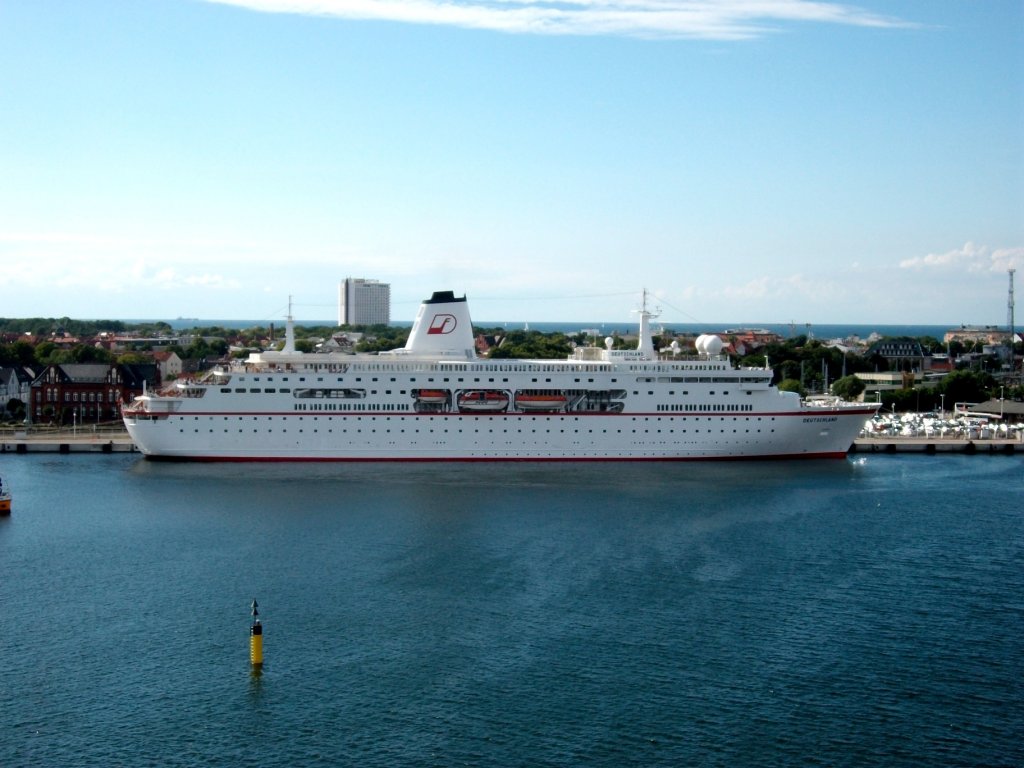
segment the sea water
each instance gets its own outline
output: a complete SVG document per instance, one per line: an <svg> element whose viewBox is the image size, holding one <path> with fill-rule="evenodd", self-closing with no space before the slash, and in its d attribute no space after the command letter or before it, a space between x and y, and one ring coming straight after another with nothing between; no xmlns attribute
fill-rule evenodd
<svg viewBox="0 0 1024 768"><path fill-rule="evenodd" d="M0 766L340 765L411 766L1012 766L1024 764L1024 458L1018 456L875 456L836 461L650 464L203 464L150 462L135 455L5 455L0 473L14 492L13 515L0 521ZM257 676L249 664L250 602L259 601L265 665Z"/></svg>

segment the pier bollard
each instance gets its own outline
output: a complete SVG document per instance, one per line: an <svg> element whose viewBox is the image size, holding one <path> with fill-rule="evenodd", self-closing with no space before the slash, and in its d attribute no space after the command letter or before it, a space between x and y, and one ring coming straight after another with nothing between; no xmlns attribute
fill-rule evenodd
<svg viewBox="0 0 1024 768"><path fill-rule="evenodd" d="M262 668L263 662L262 636L262 626L259 618L258 605L254 598L251 606L252 616L252 621L250 631L250 661L254 670L258 670Z"/></svg>

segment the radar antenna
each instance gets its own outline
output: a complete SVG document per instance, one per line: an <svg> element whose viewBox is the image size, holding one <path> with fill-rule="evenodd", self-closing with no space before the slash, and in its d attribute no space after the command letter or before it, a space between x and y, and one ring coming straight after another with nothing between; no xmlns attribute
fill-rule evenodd
<svg viewBox="0 0 1024 768"><path fill-rule="evenodd" d="M1008 337L1010 374L1013 375L1015 368L1015 352L1014 297L1014 280L1015 268L1008 268L1009 283L1008 296L1008 311L1007 320L1009 336Z"/></svg>
<svg viewBox="0 0 1024 768"><path fill-rule="evenodd" d="M656 317L660 314L660 310L654 311L648 310L647 305L648 290L645 287L642 292L642 305L639 311L640 319L640 325L638 339L637 350L643 354L644 359L652 360L656 359L649 324L651 318Z"/></svg>

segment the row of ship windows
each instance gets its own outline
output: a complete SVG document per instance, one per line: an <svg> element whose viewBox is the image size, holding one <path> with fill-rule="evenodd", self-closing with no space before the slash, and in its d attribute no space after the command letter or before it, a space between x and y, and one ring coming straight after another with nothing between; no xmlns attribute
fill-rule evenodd
<svg viewBox="0 0 1024 768"><path fill-rule="evenodd" d="M761 384L767 383L770 379L763 377L708 377L686 376L641 376L636 378L637 383L722 383L726 384L745 383ZM493 377L484 379L480 377L459 377L454 379L455 384L482 384L509 383L509 378L503 377L499 381ZM442 377L438 379L429 376L425 383L452 383L453 377ZM344 378L338 376L333 383L344 384ZM607 384L618 384L618 378L611 378ZM363 378L358 376L353 378L356 383L362 383ZM417 380L414 376L408 379L410 384L415 384ZM573 379L574 383L583 383L583 379L578 377ZM379 377L370 377L369 382L379 382ZM225 393L232 392L231 388L225 387L220 390ZM586 383L595 384L595 378L587 378ZM315 378L318 383L324 383L324 376ZM540 383L540 379L535 377L530 380L534 384ZM260 376L253 376L253 382L260 382ZM236 388L234 392L245 392L246 388ZM298 382L305 382L307 377L299 377ZM544 383L552 383L552 378L545 378ZM246 377L240 377L239 382L246 383ZM397 377L391 377L390 382L397 383ZM281 381L289 382L289 377L282 377ZM273 392L274 388L269 388L264 391ZM286 387L279 391L289 391Z"/></svg>
<svg viewBox="0 0 1024 768"><path fill-rule="evenodd" d="M353 398L366 396L366 390L361 389L357 390L347 389L336 390L326 389L299 389L294 396L304 398L347 397ZM221 388L220 392L224 394L261 394L292 393L292 388L276 388L239 387L235 388ZM648 390L646 394L651 397L656 394L654 390ZM670 389L667 396L676 396L677 392ZM369 395L379 395L378 390L370 390ZM687 396L691 393L687 390L683 390L680 395ZM399 390L399 395L408 395L407 390ZM393 394L392 390L385 390L384 394L389 396ZM743 393L748 396L752 396L753 392L748 390ZM631 393L636 396L640 394L639 390L635 390ZM716 391L709 391L709 395L714 396ZM689 410L702 410L699 408L693 408ZM729 393L723 390L723 396Z"/></svg>
<svg viewBox="0 0 1024 768"><path fill-rule="evenodd" d="M294 411L340 411L344 412L373 411L412 411L412 405L404 403L398 404L336 403L329 402L325 403L298 403L293 405Z"/></svg>
<svg viewBox="0 0 1024 768"><path fill-rule="evenodd" d="M518 372L541 371L563 373L567 371L582 370L579 366L568 365L564 363L542 364L533 363L527 364L513 364L498 364L491 369L502 371ZM648 363L628 365L630 371L667 371L675 369L673 365L652 365ZM384 363L374 364L362 364L362 370L377 371L401 371L405 369L400 365ZM728 370L725 363L705 363L687 366L692 370ZM320 364L312 366L317 370L338 371L346 371L350 366L346 364ZM439 364L429 368L433 370L457 372L463 368L458 364ZM593 366L589 365L585 368L593 371ZM611 366L601 366L605 368Z"/></svg>
<svg viewBox="0 0 1024 768"><path fill-rule="evenodd" d="M687 412L740 412L753 410L752 404L663 404L657 406L656 411Z"/></svg>
<svg viewBox="0 0 1024 768"><path fill-rule="evenodd" d="M560 364L541 365L533 364L505 364L488 366L490 370L504 372L534 372L541 371L563 373L574 371L601 371L610 369L611 365L597 365L589 364L584 366ZM364 364L360 365L360 370L367 371L392 371L401 372L408 371L408 367L401 364ZM458 364L438 364L418 368L418 370L450 372L459 372L465 370L465 366ZM314 364L308 367L316 371L345 372L350 368L350 364ZM692 366L697 369L724 370L725 366ZM663 370L665 366L656 366L653 370ZM630 370L638 370L637 366L630 366ZM640 370L652 370L647 367Z"/></svg>
<svg viewBox="0 0 1024 768"><path fill-rule="evenodd" d="M585 421L594 417L590 416L531 416L534 422L543 419L545 423L563 423L567 421L578 422ZM692 417L665 417L664 421L676 424L692 421L698 423L704 420L711 422L721 422L723 417L710 417L694 416ZM249 420L253 422L274 422L275 416L240 416L234 417L222 416L224 422L231 420L242 422ZM430 416L431 420L443 420L444 423L477 421L478 416L469 416L454 415L450 416ZM345 420L359 423L383 421L390 423L392 416L375 416L358 416ZM775 416L738 417L733 415L732 421L756 422L775 421ZM633 416L628 419L634 422L662 422L663 418L654 416ZM288 416L279 416L280 421L295 421L295 418ZM210 417L192 416L193 421L210 420ZM306 421L304 416L298 416L297 421L301 423ZM396 421L407 422L405 417L395 417ZM320 420L315 415L309 418L314 423Z"/></svg>
<svg viewBox="0 0 1024 768"><path fill-rule="evenodd" d="M223 387L219 389L222 394L240 393L268 393L272 394L280 392L281 393L289 393L293 390L285 387L275 388L268 387L264 388L251 388L239 387L235 388Z"/></svg>
<svg viewBox="0 0 1024 768"><path fill-rule="evenodd" d="M470 384L499 383L497 379L493 377L484 378L478 377L439 377L427 377L425 381L430 385L438 382L445 383ZM672 377L659 377L658 381L710 381L706 379ZM642 382L655 381L650 377L637 377L637 381ZM291 379L287 375L276 379L281 381L290 383ZM239 376L238 381L243 384L249 380L247 376ZM333 383L344 383L344 377L335 377ZM411 384L417 384L417 377L409 377L407 381ZM324 383L326 379L322 376L317 376L315 382ZM369 377L369 382L380 382L380 377ZM363 383L363 377L356 376L353 380L357 383ZM716 378L715 381L734 382L736 379L720 379ZM252 376L252 382L260 382L261 376ZM509 377L502 377L500 383L509 383ZM583 383L583 378L573 378L574 383ZM226 393L233 391L228 386L220 390ZM300 382L306 382L306 377L302 376L296 378ZM529 380L533 383L539 383L540 379L535 377ZM610 384L618 383L618 378L610 378ZM587 378L586 383L595 383L595 378ZM397 377L390 377L389 381L397 384ZM552 378L545 378L544 383L552 383ZM234 391L245 392L246 388L239 388ZM265 391L273 391L272 388Z"/></svg>
<svg viewBox="0 0 1024 768"><path fill-rule="evenodd" d="M563 434L567 432L571 434L646 434L657 433L678 434L726 433L738 434L741 430L736 428L728 429L723 428L703 430L699 428L688 429L649 429L615 430L605 429L599 430L589 429L585 430L547 429L505 429L501 430L491 429L394 429L358 428L337 430L329 428L324 431L330 434L337 432L343 434L381 433L388 434L446 434L452 433L495 434ZM766 430L745 428L741 432L761 434L763 430L772 433L774 429ZM273 433L273 429L252 429L252 434ZM289 429L280 429L281 434L288 434ZM203 430L194 428L193 433L198 434ZM312 434L319 433L320 429L311 429ZM297 434L303 434L305 429L297 429ZM238 429L237 434L243 434L246 430ZM215 431L211 428L206 431L212 435ZM224 428L223 433L227 434L231 431ZM186 429L179 429L179 433L185 433Z"/></svg>
<svg viewBox="0 0 1024 768"><path fill-rule="evenodd" d="M412 411L411 404L386 404L346 403L329 403L298 403L293 405L294 411L309 412L356 412L379 411ZM753 404L660 404L655 409L661 412L753 412Z"/></svg>

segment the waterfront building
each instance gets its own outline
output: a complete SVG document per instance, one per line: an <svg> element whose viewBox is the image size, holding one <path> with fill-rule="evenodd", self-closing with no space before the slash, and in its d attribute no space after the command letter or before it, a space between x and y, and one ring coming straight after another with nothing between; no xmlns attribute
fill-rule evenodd
<svg viewBox="0 0 1024 768"><path fill-rule="evenodd" d="M176 352L170 351L153 351L153 358L159 370L161 381L168 381L177 378L183 371L183 362Z"/></svg>
<svg viewBox="0 0 1024 768"><path fill-rule="evenodd" d="M907 337L898 337L894 338L884 338L871 345L865 354L869 358L876 356L885 360L889 363L891 369L898 371L903 370L920 371L926 368L926 355L918 339Z"/></svg>
<svg viewBox="0 0 1024 768"><path fill-rule="evenodd" d="M114 420L121 416L121 404L143 393L145 386L153 388L160 384L159 370L156 364L117 364L93 363L89 364L52 364L42 371L31 384L31 420L35 423L50 421L66 425L93 423Z"/></svg>
<svg viewBox="0 0 1024 768"><path fill-rule="evenodd" d="M967 345L988 345L992 346L1005 345L1010 336L1007 331L996 326L962 326L958 329L953 329L946 332L943 339L944 343L957 342Z"/></svg>
<svg viewBox="0 0 1024 768"><path fill-rule="evenodd" d="M32 368L22 365L0 366L0 413L6 412L8 403L12 401L18 401L28 404L30 397L32 381L35 377L35 372Z"/></svg>
<svg viewBox="0 0 1024 768"><path fill-rule="evenodd" d="M390 321L390 284L380 282L376 280L347 278L339 284L338 313L338 325L387 325Z"/></svg>

